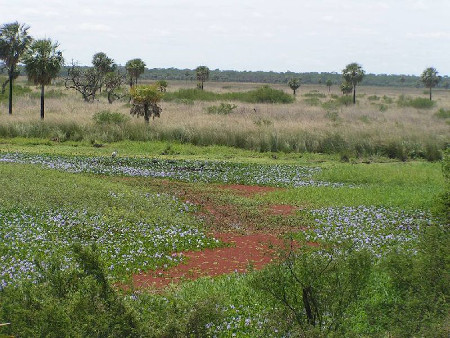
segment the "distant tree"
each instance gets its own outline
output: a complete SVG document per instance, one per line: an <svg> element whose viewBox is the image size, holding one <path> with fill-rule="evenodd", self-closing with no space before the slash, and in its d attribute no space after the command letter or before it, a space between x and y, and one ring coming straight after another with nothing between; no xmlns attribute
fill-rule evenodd
<svg viewBox="0 0 450 338"><path fill-rule="evenodd" d="M327 78L326 85L328 88L328 92L332 91L331 90L331 87L333 83L332 82L329 78L328 80Z"/></svg>
<svg viewBox="0 0 450 338"><path fill-rule="evenodd" d="M196 76L198 83L199 81L199 86L198 86L202 91L204 87L204 82L208 80L209 78L210 71L208 67L206 66L198 66L195 71L196 71Z"/></svg>
<svg viewBox="0 0 450 338"><path fill-rule="evenodd" d="M116 99L121 99L121 98L126 95L118 95L117 90L121 87L124 82L125 78L123 74L122 74L118 71L112 71L114 72L109 72L105 75L104 80L105 92L106 90L107 94L108 101L111 105Z"/></svg>
<svg viewBox="0 0 450 338"><path fill-rule="evenodd" d="M432 99L432 88L436 86L440 81L441 77L437 75L438 73L436 69L432 67L428 67L430 68L425 69L421 75L421 80L427 89L428 87L429 89L429 97L431 101Z"/></svg>
<svg viewBox="0 0 450 338"><path fill-rule="evenodd" d="M117 66L114 62L114 60L110 58L103 52L99 52L95 54L94 55L92 61L93 66L99 78L100 82L99 84L100 86L99 90L102 91L102 90L104 79L106 75L107 74L116 70Z"/></svg>
<svg viewBox="0 0 450 338"><path fill-rule="evenodd" d="M140 75L144 73L146 64L139 58L137 58L128 61L125 66L127 73L128 78L130 87L132 87L137 84L138 79Z"/></svg>
<svg viewBox="0 0 450 338"><path fill-rule="evenodd" d="M450 87L450 82L447 81L443 83L443 87L446 89L449 89Z"/></svg>
<svg viewBox="0 0 450 338"><path fill-rule="evenodd" d="M100 87L101 79L99 75L94 68L83 69L72 62L71 67L67 69L68 74L65 80L65 87L68 89L73 89L77 91L81 94L85 102L90 102L94 101L97 93Z"/></svg>
<svg viewBox="0 0 450 338"><path fill-rule="evenodd" d="M29 80L41 87L41 102L40 115L41 119L44 119L44 90L45 86L50 84L53 79L57 77L64 63L62 52L56 49L59 47L58 43L54 43L49 39L41 39L33 42L29 51L24 57L25 69Z"/></svg>
<svg viewBox="0 0 450 338"><path fill-rule="evenodd" d="M351 83L344 81L343 83L342 81L341 88L340 86L342 92L344 95L348 95L348 94L352 93L353 89L353 85Z"/></svg>
<svg viewBox="0 0 450 338"><path fill-rule="evenodd" d="M93 67L85 69L78 67L74 62L68 70L68 75L65 80L65 84L66 88L74 89L80 93L86 102L91 102L95 100L97 92L101 92L101 90L107 80L109 81L109 89L111 90L118 82L118 74L109 74L117 72L117 66L114 62L114 59L109 58L105 53L101 52L94 55L92 61ZM123 82L121 79L119 87Z"/></svg>
<svg viewBox="0 0 450 338"><path fill-rule="evenodd" d="M401 85L405 85L404 84L406 80L405 76L403 74L400 78Z"/></svg>
<svg viewBox="0 0 450 338"><path fill-rule="evenodd" d="M293 94L294 96L296 95L296 91L301 85L301 79L299 78L291 78L288 82L288 86L293 90Z"/></svg>
<svg viewBox="0 0 450 338"><path fill-rule="evenodd" d="M130 91L133 102L131 107L130 114L144 117L145 123L149 124L149 119L153 114L153 119L156 117L160 117L160 113L162 112L162 108L157 104L162 100L163 94L159 89L158 85L142 85L132 87Z"/></svg>
<svg viewBox="0 0 450 338"><path fill-rule="evenodd" d="M17 69L17 65L25 53L32 42L32 38L28 33L29 26L23 24L19 24L17 21L12 23L7 23L0 27L0 58L3 62L8 74L9 88L9 114L12 114L13 83L13 80L17 78L20 73Z"/></svg>
<svg viewBox="0 0 450 338"><path fill-rule="evenodd" d="M344 68L342 72L344 80L349 84L351 84L353 89L353 104L357 103L356 102L356 87L359 82L361 82L364 76L365 72L362 68L362 66L356 63L352 63L347 65L345 69Z"/></svg>
<svg viewBox="0 0 450 338"><path fill-rule="evenodd" d="M167 81L165 80L158 80L156 83L156 84L158 87L160 92L165 93L167 89L168 85Z"/></svg>

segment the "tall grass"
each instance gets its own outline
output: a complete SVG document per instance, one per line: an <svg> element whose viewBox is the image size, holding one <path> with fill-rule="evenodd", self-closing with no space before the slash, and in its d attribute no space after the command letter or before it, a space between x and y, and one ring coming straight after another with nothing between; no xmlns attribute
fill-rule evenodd
<svg viewBox="0 0 450 338"><path fill-rule="evenodd" d="M175 83L173 87L169 83L169 90L162 105L163 111L160 119L154 119L147 127L142 119L129 118L129 106L124 102L116 102L111 105L104 100L88 104L71 91L62 91L67 96L46 99L46 121L39 121L39 100L26 95L16 98L12 117L6 114L6 103L0 103L0 137L32 137L60 141L112 142L124 140L143 141L155 140L206 145L222 145L259 151L306 152L334 153L345 154L345 158L376 156L383 156L403 160L413 158L440 159L441 149L447 148L450 131L450 126L427 109L412 109L408 106L397 106L397 102L403 93L387 88L361 88L361 94L371 94L359 97L357 105L345 105L345 97L333 94L314 92L305 98L317 100L319 105L312 106L300 99L290 104L277 105L264 103L250 103L232 99L233 95L255 95L271 93L271 89L230 84L228 93L221 86L206 92L188 88L182 83ZM211 103L204 98L218 99L231 102L235 107L232 114L207 114ZM445 92L437 92L435 98L439 111L447 111L450 107L450 101ZM384 109L372 104L372 95L394 98L383 103ZM290 97L289 89L278 85L277 92L281 91ZM410 97L422 95L411 88L406 94Z"/></svg>

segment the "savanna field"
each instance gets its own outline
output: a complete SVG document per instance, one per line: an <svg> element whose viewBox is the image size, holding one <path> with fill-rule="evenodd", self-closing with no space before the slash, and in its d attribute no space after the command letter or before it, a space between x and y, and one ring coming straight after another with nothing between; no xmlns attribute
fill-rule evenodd
<svg viewBox="0 0 450 338"><path fill-rule="evenodd" d="M0 337L68 336L161 337L447 337L449 333L449 182L450 90L434 88L431 102L423 88L357 87L356 105L335 86L302 85L294 96L287 85L206 82L204 91L194 90L195 82L170 80L161 104L161 116L145 124L143 118L131 116L127 97L109 104L104 94L90 104L58 82L46 88L45 120L39 120L39 91L20 77L15 91L13 115L8 115L7 99L0 95ZM269 102L261 103L258 95L270 95Z"/></svg>

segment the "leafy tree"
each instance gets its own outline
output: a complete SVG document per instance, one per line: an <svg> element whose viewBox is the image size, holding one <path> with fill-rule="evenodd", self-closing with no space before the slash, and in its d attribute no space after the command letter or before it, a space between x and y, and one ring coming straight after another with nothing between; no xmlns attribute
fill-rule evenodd
<svg viewBox="0 0 450 338"><path fill-rule="evenodd" d="M112 72L116 70L117 66L114 62L114 60L108 57L105 53L101 52L94 54L92 61L93 66L98 75L100 82L100 92L101 92L106 74Z"/></svg>
<svg viewBox="0 0 450 338"><path fill-rule="evenodd" d="M3 61L8 73L9 89L9 114L12 115L13 80L19 76L19 72L17 69L17 65L27 50L32 41L32 39L28 32L29 27L24 24L19 24L16 20L16 22L5 24L0 27L0 60Z"/></svg>
<svg viewBox="0 0 450 338"><path fill-rule="evenodd" d="M202 91L204 87L204 82L208 80L209 78L210 71L208 67L206 66L198 66L195 71L196 71L196 76L197 80L199 83L199 87Z"/></svg>
<svg viewBox="0 0 450 338"><path fill-rule="evenodd" d="M108 101L111 105L115 99L120 99L125 95L120 95L116 92L121 86L124 82L124 76L118 71L113 72L109 72L105 75L104 80L105 89L107 93L107 95Z"/></svg>
<svg viewBox="0 0 450 338"><path fill-rule="evenodd" d="M352 63L347 65L345 69L344 68L342 72L344 80L349 84L351 84L353 88L353 104L357 103L356 102L356 87L359 82L361 82L364 76L365 72L362 68L362 66L356 63Z"/></svg>
<svg viewBox="0 0 450 338"><path fill-rule="evenodd" d="M332 91L331 90L331 87L333 83L332 82L329 78L328 80L327 78L326 85L328 88L328 92Z"/></svg>
<svg viewBox="0 0 450 338"><path fill-rule="evenodd" d="M41 86L41 108L40 113L41 119L44 119L44 91L45 85L49 85L53 79L57 77L61 68L64 64L64 60L61 51L57 50L58 46L58 43L54 43L49 39L40 39L42 40L37 40L32 43L30 50L24 57L25 68L29 80L35 84Z"/></svg>
<svg viewBox="0 0 450 338"><path fill-rule="evenodd" d="M128 77L130 87L132 87L137 84L138 79L140 75L144 73L146 64L139 58L137 58L128 61L125 66Z"/></svg>
<svg viewBox="0 0 450 338"><path fill-rule="evenodd" d="M160 116L162 109L158 104L162 100L163 94L158 85L143 85L141 86L134 86L131 90L131 96L133 100L132 106L130 112L130 114L139 116L143 116L146 123L149 124L149 119L153 114L153 119Z"/></svg>
<svg viewBox="0 0 450 338"><path fill-rule="evenodd" d="M342 92L344 95L348 95L348 94L352 93L353 89L353 88L352 84L345 81L343 83L342 81L341 88L340 86Z"/></svg>
<svg viewBox="0 0 450 338"><path fill-rule="evenodd" d="M166 80L160 80L156 82L156 84L158 87L160 91L160 92L165 93L167 90L168 84Z"/></svg>
<svg viewBox="0 0 450 338"><path fill-rule="evenodd" d="M432 99L432 88L436 86L440 81L441 77L437 75L438 73L436 69L432 67L428 67L430 68L425 69L421 75L421 80L427 89L428 87L429 89L429 97L431 101Z"/></svg>
<svg viewBox="0 0 450 338"><path fill-rule="evenodd" d="M299 78L291 78L288 83L289 87L293 90L294 97L296 95L296 91L301 85L300 81L302 80Z"/></svg>
<svg viewBox="0 0 450 338"><path fill-rule="evenodd" d="M86 102L90 102L94 101L97 94L102 88L107 80L109 81L109 89L114 88L115 89L122 84L122 81L118 81L118 75L111 75L107 77L107 74L117 72L117 66L111 58L107 57L105 53L101 52L94 55L92 60L93 68L83 69L72 63L72 66L68 70L68 75L65 80L65 84L66 88L74 89L80 93Z"/></svg>

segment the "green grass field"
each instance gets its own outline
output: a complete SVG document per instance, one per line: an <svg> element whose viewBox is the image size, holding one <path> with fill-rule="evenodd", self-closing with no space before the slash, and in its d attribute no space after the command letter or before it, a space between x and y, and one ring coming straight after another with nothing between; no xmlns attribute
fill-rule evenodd
<svg viewBox="0 0 450 338"><path fill-rule="evenodd" d="M127 116L127 107L117 102L111 106L103 102L85 105L71 93L50 98L45 122L37 121L36 99L26 93L15 101L16 112L12 117L0 114L0 325L0 336L105 336L180 337L191 336L246 337L315 336L319 337L364 336L415 336L444 337L448 335L449 257L448 206L448 155L444 155L450 129L444 113L449 103L446 91L436 93L437 103L433 108L413 108L403 99L403 107L396 104L401 95L420 96L412 89L387 92L386 88L360 88L358 106L343 106L321 88L302 88L294 103L280 105L233 102L239 107L228 115L206 113L209 103L177 101L163 103L163 117L146 128L141 120L119 119L117 123L106 123L96 114L107 110ZM237 273L188 281L160 290L134 288L132 274L176 266L186 259L177 253L224 246L213 234L238 231L242 233L263 232L296 241L291 252L278 252L281 259L262 270ZM212 93L255 90L254 85L211 85ZM267 187L262 193L244 194L224 187L234 185ZM268 213L273 205L291 205L293 212L285 215ZM222 210L223 220L203 215L206 209ZM173 93L184 88L183 83L173 83Z"/></svg>

